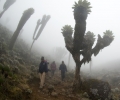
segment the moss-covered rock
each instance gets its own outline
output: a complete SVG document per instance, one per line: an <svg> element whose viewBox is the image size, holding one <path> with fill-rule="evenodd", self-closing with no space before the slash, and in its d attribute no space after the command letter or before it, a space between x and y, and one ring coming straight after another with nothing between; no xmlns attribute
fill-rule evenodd
<svg viewBox="0 0 120 100"><path fill-rule="evenodd" d="M101 81L101 80L94 79L90 79L83 82L83 84L82 89L86 92L87 92L90 98L90 99L95 100L101 99L102 100L106 100L104 99L110 100L111 98L111 88L109 84L108 83L108 82Z"/></svg>

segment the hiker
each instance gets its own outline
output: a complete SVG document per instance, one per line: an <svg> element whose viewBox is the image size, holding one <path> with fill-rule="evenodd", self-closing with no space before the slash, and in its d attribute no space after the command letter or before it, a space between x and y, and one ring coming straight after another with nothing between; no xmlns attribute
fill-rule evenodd
<svg viewBox="0 0 120 100"><path fill-rule="evenodd" d="M51 70L51 76L53 77L56 69L56 65L55 61L53 61L50 66Z"/></svg>
<svg viewBox="0 0 120 100"><path fill-rule="evenodd" d="M44 57L41 57L41 61L39 65L39 69L40 81L40 88L42 89L44 85L45 80L45 76L48 70L47 68L47 64L45 60L44 61Z"/></svg>
<svg viewBox="0 0 120 100"><path fill-rule="evenodd" d="M64 65L64 61L62 61L62 63L59 68L60 71L61 69L61 76L62 82L64 80L65 76L65 72L67 72L67 69L65 63Z"/></svg>

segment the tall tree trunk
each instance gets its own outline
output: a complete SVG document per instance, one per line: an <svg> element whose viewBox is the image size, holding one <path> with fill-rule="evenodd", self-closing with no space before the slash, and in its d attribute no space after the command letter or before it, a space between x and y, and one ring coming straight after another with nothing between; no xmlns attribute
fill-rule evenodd
<svg viewBox="0 0 120 100"><path fill-rule="evenodd" d="M20 31L18 31L16 30L13 35L10 42L9 48L11 51L13 47L15 43L15 41L16 41Z"/></svg>
<svg viewBox="0 0 120 100"><path fill-rule="evenodd" d="M20 20L16 30L13 35L10 41L9 49L12 50L16 40L20 32L24 25L27 21L29 19L30 15L24 13Z"/></svg>
<svg viewBox="0 0 120 100"><path fill-rule="evenodd" d="M68 69L69 67L70 61L71 53L69 53L68 62Z"/></svg>
<svg viewBox="0 0 120 100"><path fill-rule="evenodd" d="M31 45L30 50L30 52L32 48L35 41L34 39Z"/></svg>
<svg viewBox="0 0 120 100"><path fill-rule="evenodd" d="M75 75L73 83L73 91L76 90L74 91L79 90L80 90L81 84L82 82L80 76L80 69L81 65L80 67L79 63L76 64Z"/></svg>

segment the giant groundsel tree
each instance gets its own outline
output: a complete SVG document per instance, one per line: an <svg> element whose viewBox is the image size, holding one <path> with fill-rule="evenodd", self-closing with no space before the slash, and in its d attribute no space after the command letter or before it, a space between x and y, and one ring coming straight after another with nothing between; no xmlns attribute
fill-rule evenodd
<svg viewBox="0 0 120 100"><path fill-rule="evenodd" d="M10 41L9 48L10 50L14 48L13 47L18 36L20 32L24 25L30 17L34 12L34 9L32 8L28 8L30 9L25 10L20 20L16 30L13 35Z"/></svg>
<svg viewBox="0 0 120 100"><path fill-rule="evenodd" d="M12 4L16 2L16 0L6 0L5 4L4 2L3 10L0 14L0 19L4 13Z"/></svg>
<svg viewBox="0 0 120 100"><path fill-rule="evenodd" d="M50 18L50 15L47 16L45 15L43 17L42 20L38 19L37 24L33 35L33 42L32 42L32 45L31 44L30 51L31 51L32 47L36 39L37 40L42 32L46 24L46 25ZM36 33L38 29L39 28L39 30L36 36ZM41 26L40 25L41 25ZM40 27L40 28L39 27Z"/></svg>
<svg viewBox="0 0 120 100"><path fill-rule="evenodd" d="M89 9L91 8L90 4L91 3L86 0L79 0L77 3L76 1L74 7L73 5L74 15L75 22L74 35L73 33L73 29L70 25L66 25L61 29L62 31L63 36L65 41L65 43L67 50L71 53L74 60L76 64L75 73L75 75L73 85L73 89L78 89L81 85L80 73L80 69L82 64L89 63L93 54L96 56L99 52L99 51L105 47L109 46L112 41L114 40L114 37L112 31L108 30L105 32L102 38L99 34L98 37L98 39L96 44L94 48L93 45L95 41L95 37L94 33L93 33L89 31L86 33L85 34L86 28L86 20L89 13L90 15L91 10ZM81 57L82 56L84 57Z"/></svg>

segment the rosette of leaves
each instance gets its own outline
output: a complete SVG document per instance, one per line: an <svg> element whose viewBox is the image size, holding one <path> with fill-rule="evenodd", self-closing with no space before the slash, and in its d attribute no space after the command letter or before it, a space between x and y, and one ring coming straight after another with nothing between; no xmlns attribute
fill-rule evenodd
<svg viewBox="0 0 120 100"><path fill-rule="evenodd" d="M90 60L91 62L91 54L92 54L91 50L95 40L95 36L93 32L88 31L85 35L84 38L82 45L82 51L81 52L84 58L85 58L84 63L84 65L87 61L89 63Z"/></svg>
<svg viewBox="0 0 120 100"><path fill-rule="evenodd" d="M80 18L85 20L86 19L88 14L90 14L92 6L91 8L90 4L91 3L86 0L79 0L77 3L76 1L73 7L72 7L74 10L74 16L75 20L78 20Z"/></svg>
<svg viewBox="0 0 120 100"><path fill-rule="evenodd" d="M112 31L108 30L104 31L106 32L102 32L104 33L103 38L99 35L98 36L97 44L96 45L93 49L92 52L93 52L95 56L99 53L99 51L105 47L109 46L112 42L114 39L114 37Z"/></svg>
<svg viewBox="0 0 120 100"><path fill-rule="evenodd" d="M104 47L105 46L111 45L110 44L114 39L114 37L112 31L108 30L107 29L104 33L103 40Z"/></svg>
<svg viewBox="0 0 120 100"><path fill-rule="evenodd" d="M16 30L13 35L10 41L9 48L11 50L12 50L18 36L21 30L27 21L31 16L34 12L34 9L32 8L28 8L30 9L25 10L20 20Z"/></svg>
<svg viewBox="0 0 120 100"><path fill-rule="evenodd" d="M47 23L51 17L49 16L51 15L44 15L40 23L41 25L40 29L39 30L37 35L36 36L35 40L37 40L42 32Z"/></svg>
<svg viewBox="0 0 120 100"><path fill-rule="evenodd" d="M3 9L7 9L15 2L17 1L15 0L6 0L5 5L4 3Z"/></svg>
<svg viewBox="0 0 120 100"><path fill-rule="evenodd" d="M5 4L4 2L3 10L0 14L0 18L1 18L5 11L15 2L17 1L15 0L6 0Z"/></svg>
<svg viewBox="0 0 120 100"><path fill-rule="evenodd" d="M73 31L73 27L72 29L71 25L65 25L61 30L63 31L61 32L65 38L70 37L72 37Z"/></svg>
<svg viewBox="0 0 120 100"><path fill-rule="evenodd" d="M63 31L61 32L63 35L65 40L66 46L66 48L71 48L72 45L73 47L73 40L72 36L73 32L73 27L72 29L71 25L65 25L61 30Z"/></svg>
<svg viewBox="0 0 120 100"><path fill-rule="evenodd" d="M35 39L36 31L37 31L39 26L41 23L40 19L38 19L37 23L33 36L33 41Z"/></svg>
<svg viewBox="0 0 120 100"><path fill-rule="evenodd" d="M86 42L88 42L86 43L92 47L94 43L95 39L95 36L93 32L88 31L84 37Z"/></svg>
<svg viewBox="0 0 120 100"><path fill-rule="evenodd" d="M43 15L43 17L42 20L38 19L37 24L33 35L33 41L31 45L30 50L31 51L32 48L35 41L35 40L37 40L45 27L47 23L49 20L51 18L50 15ZM38 29L38 33L36 33ZM39 28L39 26L41 27ZM38 28L39 28L39 31ZM40 25L41 25L41 26Z"/></svg>

